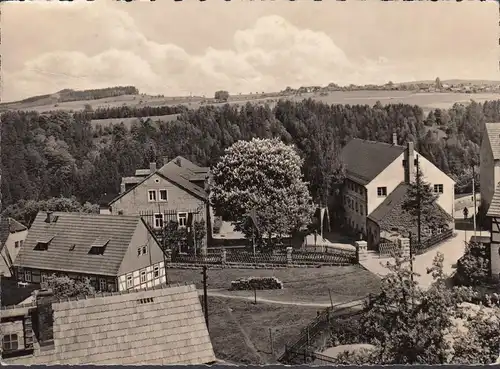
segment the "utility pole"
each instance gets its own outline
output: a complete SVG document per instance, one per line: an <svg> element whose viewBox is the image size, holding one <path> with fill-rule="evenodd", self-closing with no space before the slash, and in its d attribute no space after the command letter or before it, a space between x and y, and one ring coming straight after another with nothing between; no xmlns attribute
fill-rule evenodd
<svg viewBox="0 0 500 369"><path fill-rule="evenodd" d="M417 235L418 245L420 248L421 242L421 195L420 190L421 192L420 179L419 157L417 154L416 159L416 171L417 193ZM411 244L410 246L410 251L411 249Z"/></svg>
<svg viewBox="0 0 500 369"><path fill-rule="evenodd" d="M413 265L413 257L412 244L412 240L411 236L412 236L411 232L409 232L409 246L410 262L411 280L413 286L414 279L413 270L414 272Z"/></svg>
<svg viewBox="0 0 500 369"><path fill-rule="evenodd" d="M474 236L476 236L476 202L475 183L475 163L473 163L472 168L472 185L473 197L474 209L473 220L474 232Z"/></svg>
<svg viewBox="0 0 500 369"><path fill-rule="evenodd" d="M203 279L203 299L204 309L204 313L207 329L208 331L209 327L208 310L207 281L207 266L203 266L203 273L202 271Z"/></svg>

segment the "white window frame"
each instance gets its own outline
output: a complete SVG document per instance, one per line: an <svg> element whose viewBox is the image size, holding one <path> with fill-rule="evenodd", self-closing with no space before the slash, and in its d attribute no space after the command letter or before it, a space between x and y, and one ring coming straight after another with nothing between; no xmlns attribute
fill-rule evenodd
<svg viewBox="0 0 500 369"><path fill-rule="evenodd" d="M41 279L41 283L45 283L47 279L47 277L48 277L46 273L41 272L41 277L40 275Z"/></svg>
<svg viewBox="0 0 500 369"><path fill-rule="evenodd" d="M158 265L156 265L155 267L154 265L153 272L153 278L159 278L160 274L160 270Z"/></svg>
<svg viewBox="0 0 500 369"><path fill-rule="evenodd" d="M11 351L13 351L19 349L19 335L16 333L9 333L3 335L2 344L2 350Z"/></svg>
<svg viewBox="0 0 500 369"><path fill-rule="evenodd" d="M163 202L167 202L168 200L168 190L166 189L162 189L158 190L158 201ZM166 195L166 198L164 199L161 198L161 193L164 191Z"/></svg>
<svg viewBox="0 0 500 369"><path fill-rule="evenodd" d="M105 278L100 278L99 281L99 289L102 293L102 291L106 291L107 289L107 282Z"/></svg>
<svg viewBox="0 0 500 369"><path fill-rule="evenodd" d="M187 212L178 212L177 215L177 219L179 227L185 228L187 226L188 214ZM185 224L181 224L181 219L185 219ZM181 217L181 214L186 216Z"/></svg>
<svg viewBox="0 0 500 369"><path fill-rule="evenodd" d="M146 270L142 270L141 272L140 270L140 281L141 285L142 283L146 283L147 281L147 274Z"/></svg>
<svg viewBox="0 0 500 369"><path fill-rule="evenodd" d="M444 192L444 188L443 184L434 184L433 189L434 189L434 193L441 194Z"/></svg>
<svg viewBox="0 0 500 369"><path fill-rule="evenodd" d="M387 197L387 187L385 186L379 186L381 187L377 187L377 197Z"/></svg>
<svg viewBox="0 0 500 369"><path fill-rule="evenodd" d="M127 276L126 274L126 285L127 289L132 288L134 284L133 281L133 276L132 274L128 274Z"/></svg>
<svg viewBox="0 0 500 369"><path fill-rule="evenodd" d="M24 273L24 278L26 282L32 282L32 275L31 270L25 270Z"/></svg>
<svg viewBox="0 0 500 369"><path fill-rule="evenodd" d="M154 213L153 217L154 227L156 229L162 229L164 226L164 214L162 213ZM161 215L161 226L157 225L157 215ZM158 219L159 221L159 218Z"/></svg>
<svg viewBox="0 0 500 369"><path fill-rule="evenodd" d="M157 195L157 191L155 190L148 190L148 202L157 202L158 197ZM151 195L154 194L153 196Z"/></svg>

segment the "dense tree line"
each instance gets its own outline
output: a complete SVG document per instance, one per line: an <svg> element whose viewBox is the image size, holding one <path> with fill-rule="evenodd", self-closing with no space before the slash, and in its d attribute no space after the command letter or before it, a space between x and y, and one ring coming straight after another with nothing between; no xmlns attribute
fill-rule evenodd
<svg viewBox="0 0 500 369"><path fill-rule="evenodd" d="M174 106L158 106L154 107L148 106L127 106L113 107L99 108L92 111L89 110L81 112L74 113L74 117L81 119L100 120L98 119L119 118L144 117L157 116L179 114L187 111L188 107L181 105Z"/></svg>
<svg viewBox="0 0 500 369"><path fill-rule="evenodd" d="M103 195L117 193L122 176L132 175L137 167L147 167L150 161L182 155L204 166L214 165L226 149L236 141L256 138L278 138L287 144L295 144L304 160L303 172L315 202L328 197L337 172L331 168L339 168L338 151L350 139L354 137L391 143L393 131L398 135L400 145L410 140L415 141L419 152L457 180L459 191L466 191L470 183L471 165L478 161L480 141L485 122L500 121L500 101L464 105L456 104L450 109L436 109L427 117L420 107L402 104L386 105L329 105L309 99L298 102L282 100L273 107L248 103L244 105L203 106L195 110L182 109L176 121L153 123L151 119L140 120L128 128L122 123L100 131L92 127L88 113L53 112L49 114L14 111L2 113L2 190L4 207L26 199L40 200L60 196L69 197L73 195L81 202L97 203ZM149 108L133 108L116 108L140 116ZM435 132L438 127L441 131L441 136Z"/></svg>

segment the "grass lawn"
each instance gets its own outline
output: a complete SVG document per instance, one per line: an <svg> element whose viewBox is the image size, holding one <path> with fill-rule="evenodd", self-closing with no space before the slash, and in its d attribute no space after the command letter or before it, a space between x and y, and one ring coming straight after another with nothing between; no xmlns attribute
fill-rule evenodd
<svg viewBox="0 0 500 369"><path fill-rule="evenodd" d="M380 281L379 277L359 266L334 267L306 268L269 269L209 269L207 273L208 279L208 289L216 289L229 294L247 296L253 296L253 291L229 291L231 281L239 278L255 276L274 276L284 283L284 290L269 290L257 291L257 296L265 299L283 301L330 303L329 290L334 304L348 301L363 297L370 293L378 293L380 286ZM168 269L168 275L169 283L195 282L198 288L202 288L201 267L199 270L177 269Z"/></svg>
<svg viewBox="0 0 500 369"><path fill-rule="evenodd" d="M284 351L285 343L299 334L301 330L315 318L318 309L310 307L277 305L260 303L254 304L249 301L222 298L209 296L208 300L209 308L209 329L213 347L217 358L235 363L246 364L260 364L277 363L276 359L271 353L270 334L269 329L272 330L274 350L276 358Z"/></svg>

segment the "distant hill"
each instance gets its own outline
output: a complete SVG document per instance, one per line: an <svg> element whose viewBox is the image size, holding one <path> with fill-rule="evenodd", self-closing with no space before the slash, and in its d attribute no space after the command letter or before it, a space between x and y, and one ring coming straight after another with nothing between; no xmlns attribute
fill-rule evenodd
<svg viewBox="0 0 500 369"><path fill-rule="evenodd" d="M485 85L489 86L496 85L500 85L500 81L488 80L474 80L454 79L450 79L446 80L441 80L441 83L451 85ZM430 84L435 82L435 80L421 80L419 81L414 81L406 82L394 83L395 85L416 84Z"/></svg>
<svg viewBox="0 0 500 369"><path fill-rule="evenodd" d="M126 95L139 95L139 90L133 86L118 86L116 87L112 87L97 89L82 90L78 91L70 89L65 89L52 94L40 95L31 97L18 101L5 103L1 103L0 107L8 107L15 105L23 104L24 106L33 104L34 106L45 105L74 101L79 101L94 100L119 96Z"/></svg>

